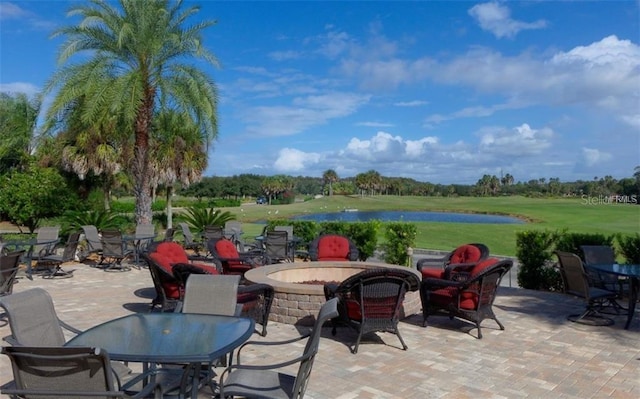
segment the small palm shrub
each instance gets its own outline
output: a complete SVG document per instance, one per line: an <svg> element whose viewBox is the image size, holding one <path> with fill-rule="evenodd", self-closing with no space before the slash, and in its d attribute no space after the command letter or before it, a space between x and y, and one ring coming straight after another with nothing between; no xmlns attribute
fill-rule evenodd
<svg viewBox="0 0 640 399"><path fill-rule="evenodd" d="M102 210L96 210L92 211L68 211L64 213L61 219L62 229L63 232L67 232L80 230L83 225L94 225L99 231L112 228L120 228L128 222L124 217L113 212Z"/></svg>
<svg viewBox="0 0 640 399"><path fill-rule="evenodd" d="M188 224L190 228L194 229L196 231L204 231L206 226L218 226L223 227L227 221L236 220L236 216L228 211L215 210L211 208L188 207L185 213L181 214L180 219Z"/></svg>

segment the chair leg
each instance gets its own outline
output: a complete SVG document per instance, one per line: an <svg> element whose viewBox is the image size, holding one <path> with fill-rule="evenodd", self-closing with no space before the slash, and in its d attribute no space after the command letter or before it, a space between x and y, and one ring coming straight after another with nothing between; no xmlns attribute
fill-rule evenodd
<svg viewBox="0 0 640 399"><path fill-rule="evenodd" d="M397 327L396 326L394 334L395 333L396 334L400 341L402 346L403 350L407 350L408 348L408 347L404 341Z"/></svg>

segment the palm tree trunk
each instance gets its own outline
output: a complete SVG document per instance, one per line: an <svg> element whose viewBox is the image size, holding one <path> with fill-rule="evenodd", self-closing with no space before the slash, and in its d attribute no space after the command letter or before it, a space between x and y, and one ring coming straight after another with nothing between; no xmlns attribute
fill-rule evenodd
<svg viewBox="0 0 640 399"><path fill-rule="evenodd" d="M149 131L152 113L152 108L154 100L154 90L150 87L146 87L146 99L139 109L135 124L135 134L134 157L132 171L134 179L134 192L136 200L136 207L135 211L136 223L141 224L152 224L151 195L151 182L149 170L150 169L148 157L149 153Z"/></svg>
<svg viewBox="0 0 640 399"><path fill-rule="evenodd" d="M173 186L167 186L166 189L166 200L167 222L167 228L172 228L172 201L171 203L173 192Z"/></svg>

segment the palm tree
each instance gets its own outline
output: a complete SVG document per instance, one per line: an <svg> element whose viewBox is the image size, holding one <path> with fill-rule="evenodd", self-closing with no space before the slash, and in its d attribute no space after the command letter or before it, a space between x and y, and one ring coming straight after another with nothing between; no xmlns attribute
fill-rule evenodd
<svg viewBox="0 0 640 399"><path fill-rule="evenodd" d="M338 176L334 169L328 169L322 175L325 185L328 185L329 189L329 196L333 196L333 190L332 185L333 183L338 181Z"/></svg>
<svg viewBox="0 0 640 399"><path fill-rule="evenodd" d="M136 204L136 223L151 223L151 206L150 131L155 111L159 108L160 99L175 106L180 112L189 113L202 131L208 136L217 133L217 90L212 80L203 71L186 62L191 58L200 58L216 66L216 58L202 46L202 31L215 24L215 21L206 21L185 27L187 19L199 11L198 7L192 6L182 9L182 0L161 0L153 1L119 0L116 6L104 0L90 0L88 4L72 6L69 15L79 15L82 19L78 24L59 28L52 37L65 36L66 40L60 52L59 61L64 64L74 55L84 55L77 62L66 64L56 72L46 86L47 92L57 91L47 116L51 121L70 104L84 96L82 118L89 126L115 116L130 126L133 146L133 159L128 168L132 174Z"/></svg>
<svg viewBox="0 0 640 399"><path fill-rule="evenodd" d="M172 228L172 198L175 184L179 182L185 186L189 185L200 180L207 163L207 154L206 147L203 143L209 144L209 137L203 137L197 126L189 115L178 113L172 110L167 110L159 114L154 125L153 134L151 165L152 185L164 184L166 188L167 228Z"/></svg>

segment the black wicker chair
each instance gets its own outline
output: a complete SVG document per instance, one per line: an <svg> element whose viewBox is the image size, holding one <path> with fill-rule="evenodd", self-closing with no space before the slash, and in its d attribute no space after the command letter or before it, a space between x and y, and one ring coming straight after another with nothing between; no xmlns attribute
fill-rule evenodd
<svg viewBox="0 0 640 399"><path fill-rule="evenodd" d="M341 324L346 325L357 331L358 336L351 352L356 354L363 335L372 332L389 332L398 336L404 350L408 348L398 331L398 323L401 316L402 306L406 291L418 291L420 280L419 276L409 269L383 268L376 268L362 271L348 278L338 285L334 284L325 284L324 289L326 300L336 297L339 299L338 309L339 317L332 319L333 325L332 334L336 336L336 327Z"/></svg>
<svg viewBox="0 0 640 399"><path fill-rule="evenodd" d="M503 331L504 327L494 314L492 307L502 277L509 271L513 264L511 260L499 260L492 257L476 264L471 265L459 266L450 271L447 279L437 278L431 278L423 279L420 290L420 294L423 310L423 325L427 326L427 318L431 315L441 315L460 318L474 323L477 329L477 338L481 340L482 334L480 325L484 319L493 319Z"/></svg>

